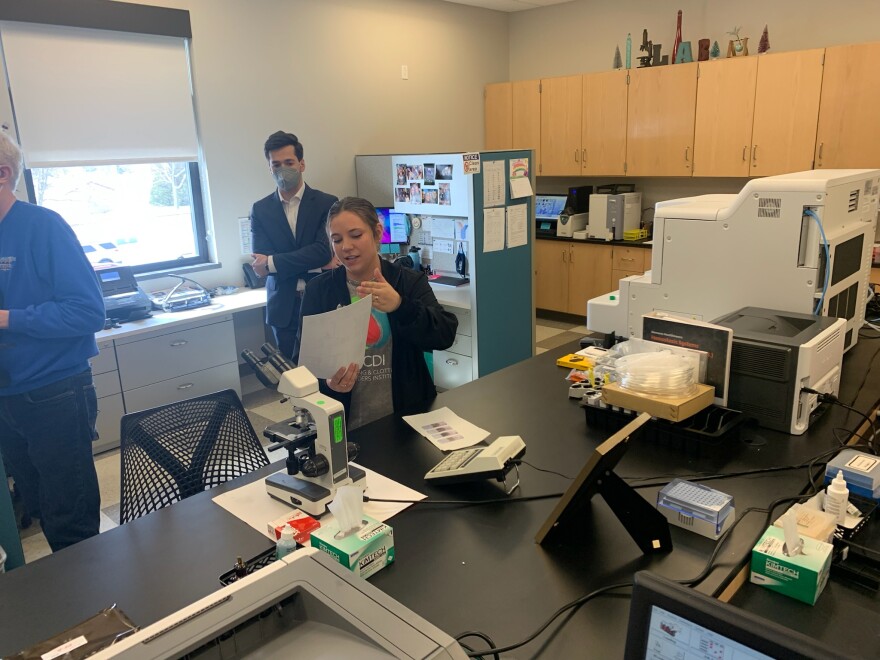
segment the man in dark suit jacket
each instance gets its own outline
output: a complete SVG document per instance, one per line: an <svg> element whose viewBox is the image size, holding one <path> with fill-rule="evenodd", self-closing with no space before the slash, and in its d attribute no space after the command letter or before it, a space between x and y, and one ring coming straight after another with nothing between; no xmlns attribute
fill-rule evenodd
<svg viewBox="0 0 880 660"><path fill-rule="evenodd" d="M290 359L297 351L296 345L302 295L306 282L320 272L322 267L329 267L332 259L326 228L328 211L337 198L305 185L301 175L305 169L302 145L294 134L279 131L269 136L264 146L264 154L278 189L254 204L250 215L253 251L253 268L258 275L267 277L267 323L272 327L278 349Z"/></svg>

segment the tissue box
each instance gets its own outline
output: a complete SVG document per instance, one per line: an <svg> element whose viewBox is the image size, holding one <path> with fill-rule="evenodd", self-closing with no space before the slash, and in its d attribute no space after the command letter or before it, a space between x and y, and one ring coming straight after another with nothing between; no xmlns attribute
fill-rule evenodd
<svg viewBox="0 0 880 660"><path fill-rule="evenodd" d="M801 536L803 543L802 553L789 558L783 551L784 534L782 529L770 526L752 550L751 563L751 582L765 587L809 604L813 605L824 588L828 578L831 561L832 545L809 537Z"/></svg>
<svg viewBox="0 0 880 660"><path fill-rule="evenodd" d="M311 535L311 545L329 554L341 564L363 578L368 577L394 561L394 548L393 529L389 526L365 515L361 517L363 523L360 529L342 536L338 525L335 521L316 530Z"/></svg>
<svg viewBox="0 0 880 660"><path fill-rule="evenodd" d="M280 539L281 531L286 524L290 524L294 531L294 538L297 543L301 545L308 545L310 534L321 526L320 522L299 509L294 509L284 515L268 523L268 533L276 540Z"/></svg>

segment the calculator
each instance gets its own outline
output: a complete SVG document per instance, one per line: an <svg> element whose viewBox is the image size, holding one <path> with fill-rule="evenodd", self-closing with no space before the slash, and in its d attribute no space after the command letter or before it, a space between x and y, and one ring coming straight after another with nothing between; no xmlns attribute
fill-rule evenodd
<svg viewBox="0 0 880 660"><path fill-rule="evenodd" d="M513 466L513 461L525 454L525 444L520 436L501 436L486 447L476 447L458 450L449 453L425 475L425 479L434 483L454 483L493 478L503 481L506 474Z"/></svg>

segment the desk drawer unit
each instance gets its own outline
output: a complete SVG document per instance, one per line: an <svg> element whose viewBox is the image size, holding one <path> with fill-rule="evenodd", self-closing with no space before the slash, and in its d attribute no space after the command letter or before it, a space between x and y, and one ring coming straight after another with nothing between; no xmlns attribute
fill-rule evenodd
<svg viewBox="0 0 880 660"><path fill-rule="evenodd" d="M444 306L445 310L454 314L458 320L457 334L470 336L472 335L471 322L471 310L457 307Z"/></svg>
<svg viewBox="0 0 880 660"><path fill-rule="evenodd" d="M645 258L648 254L648 263L650 263L650 256L651 252L650 249L620 246L614 245L612 251L612 270L618 270L641 274L645 269Z"/></svg>
<svg viewBox="0 0 880 660"><path fill-rule="evenodd" d="M473 367L472 358L447 351L434 351L434 375L435 385L443 389L450 389L469 382L473 380Z"/></svg>
<svg viewBox="0 0 880 660"><path fill-rule="evenodd" d="M233 324L230 319L220 322L168 333L143 335L116 343L117 355L123 390L127 391L236 360L235 343Z"/></svg>
<svg viewBox="0 0 880 660"><path fill-rule="evenodd" d="M94 357L90 360L91 369L93 374L101 374L111 372L116 372L118 368L114 344L112 340L106 340L98 343L99 354Z"/></svg>
<svg viewBox="0 0 880 660"><path fill-rule="evenodd" d="M99 437L92 445L92 450L94 454L118 447L120 443L120 420L125 412L121 392L109 396L105 396L98 399L98 414L96 427Z"/></svg>
<svg viewBox="0 0 880 660"><path fill-rule="evenodd" d="M472 340L471 336L460 334L456 334L453 344L446 350L449 352L468 357L472 356Z"/></svg>
<svg viewBox="0 0 880 660"><path fill-rule="evenodd" d="M125 406L126 412L138 411L231 388L240 393L239 376L237 361L214 367L134 389L125 391Z"/></svg>

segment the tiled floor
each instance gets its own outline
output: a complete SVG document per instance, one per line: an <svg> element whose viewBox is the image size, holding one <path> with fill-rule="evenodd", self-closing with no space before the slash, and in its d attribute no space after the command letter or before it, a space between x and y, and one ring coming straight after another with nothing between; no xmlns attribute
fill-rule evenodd
<svg viewBox="0 0 880 660"><path fill-rule="evenodd" d="M96 456L96 469L98 474L102 505L101 518L101 532L118 526L120 493L120 459L118 449ZM278 393L262 388L251 375L243 379L243 402L253 426L258 429L290 417L290 405L280 403ZM538 317L536 328L536 353L539 354L580 338L587 334L586 326L576 324L576 316L567 321L563 316L551 319ZM25 561L30 562L50 554L50 549L39 526L39 521L34 521L29 528L21 532ZM278 456L274 453L269 455L270 460L278 460Z"/></svg>

